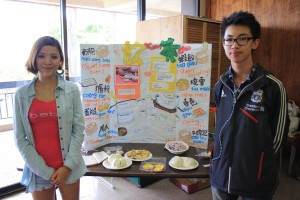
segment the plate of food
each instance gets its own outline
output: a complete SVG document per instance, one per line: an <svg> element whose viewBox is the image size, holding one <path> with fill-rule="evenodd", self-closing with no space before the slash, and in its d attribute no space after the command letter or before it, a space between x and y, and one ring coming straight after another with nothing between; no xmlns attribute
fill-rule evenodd
<svg viewBox="0 0 300 200"><path fill-rule="evenodd" d="M197 168L199 165L198 161L193 158L189 157L185 157L175 156L169 161L169 164L172 168L180 170L191 170Z"/></svg>
<svg viewBox="0 0 300 200"><path fill-rule="evenodd" d="M124 156L127 158L131 159L133 161L144 161L148 160L152 158L152 155L150 151L144 149L136 150L138 149L135 149L131 150L127 152L126 152Z"/></svg>
<svg viewBox="0 0 300 200"><path fill-rule="evenodd" d="M112 155L107 158L109 159L104 160L103 163L102 163L105 168L114 170L118 170L127 168L131 166L132 164L132 160L121 156L116 156Z"/></svg>

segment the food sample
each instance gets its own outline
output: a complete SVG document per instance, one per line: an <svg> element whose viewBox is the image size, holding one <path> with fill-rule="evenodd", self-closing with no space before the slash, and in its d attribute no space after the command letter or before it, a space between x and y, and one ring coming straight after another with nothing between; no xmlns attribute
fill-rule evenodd
<svg viewBox="0 0 300 200"><path fill-rule="evenodd" d="M183 163L183 167L188 168L192 168L196 166L197 164L196 160L192 158L188 158L184 159Z"/></svg>
<svg viewBox="0 0 300 200"><path fill-rule="evenodd" d="M156 172L160 172L163 171L164 167L164 164L154 164L154 170L152 171Z"/></svg>
<svg viewBox="0 0 300 200"><path fill-rule="evenodd" d="M116 158L118 159L113 160L112 165L113 167L120 168L125 167L127 164L126 159L123 157L119 157L121 158Z"/></svg>
<svg viewBox="0 0 300 200"><path fill-rule="evenodd" d="M127 157L131 159L138 160L142 160L146 159L150 157L151 153L147 150L141 149L143 150L132 150L126 153Z"/></svg>
<svg viewBox="0 0 300 200"><path fill-rule="evenodd" d="M178 156L174 156L171 160L172 161L170 161L172 165L179 168L183 166L183 159L182 158Z"/></svg>
<svg viewBox="0 0 300 200"><path fill-rule="evenodd" d="M177 141L173 142L169 144L168 143L168 147L170 150L177 151L185 151L187 148L188 147L181 142L175 142Z"/></svg>
<svg viewBox="0 0 300 200"><path fill-rule="evenodd" d="M108 162L112 167L119 168L125 167L127 164L126 158L125 158L120 154L111 154L108 158L107 160Z"/></svg>
<svg viewBox="0 0 300 200"><path fill-rule="evenodd" d="M120 154L111 154L108 158L108 163L112 165L114 160L115 160L122 157L122 155Z"/></svg>
<svg viewBox="0 0 300 200"><path fill-rule="evenodd" d="M142 165L142 170L152 170L154 167L154 165L150 163L146 163Z"/></svg>

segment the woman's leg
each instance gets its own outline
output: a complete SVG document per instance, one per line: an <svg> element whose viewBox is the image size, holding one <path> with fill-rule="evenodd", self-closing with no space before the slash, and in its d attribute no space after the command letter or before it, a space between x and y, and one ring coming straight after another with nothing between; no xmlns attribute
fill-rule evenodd
<svg viewBox="0 0 300 200"><path fill-rule="evenodd" d="M76 181L75 183L71 184L63 184L63 185L59 187L60 192L63 200L79 200L80 181L81 180Z"/></svg>
<svg viewBox="0 0 300 200"><path fill-rule="evenodd" d="M55 187L53 187L48 189L44 189L41 191L36 191L32 193L32 196L33 200L54 200L55 192Z"/></svg>

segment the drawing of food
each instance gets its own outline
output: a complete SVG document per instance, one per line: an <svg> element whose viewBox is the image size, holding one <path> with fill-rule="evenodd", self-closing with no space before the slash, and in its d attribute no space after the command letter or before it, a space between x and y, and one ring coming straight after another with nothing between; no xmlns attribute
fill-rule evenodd
<svg viewBox="0 0 300 200"><path fill-rule="evenodd" d="M108 109L109 108L109 104L108 103L104 103L104 109Z"/></svg>
<svg viewBox="0 0 300 200"><path fill-rule="evenodd" d="M111 75L107 75L105 79L106 84L107 83L110 83L111 79Z"/></svg>
<svg viewBox="0 0 300 200"><path fill-rule="evenodd" d="M200 108L197 108L193 110L192 109L192 114L196 117L198 117L206 113L205 112L205 111L199 107Z"/></svg>
<svg viewBox="0 0 300 200"><path fill-rule="evenodd" d="M109 108L109 104L108 103L104 103L104 104L101 105L101 104L97 106L97 110L100 112L101 112L108 109Z"/></svg>
<svg viewBox="0 0 300 200"><path fill-rule="evenodd" d="M208 61L208 52L206 51L200 51L195 54L195 59L197 63L202 64L207 63Z"/></svg>
<svg viewBox="0 0 300 200"><path fill-rule="evenodd" d="M108 55L109 51L108 50L108 46L101 46L96 49L96 53L97 57L102 58L106 57Z"/></svg>
<svg viewBox="0 0 300 200"><path fill-rule="evenodd" d="M184 142L185 142L190 145L192 141L191 135L192 137L192 135L190 131L183 129L184 130L180 130L179 133L179 139Z"/></svg>
<svg viewBox="0 0 300 200"><path fill-rule="evenodd" d="M188 90L190 86L189 84L189 80L187 79L180 79L176 81L176 87L178 91L184 91Z"/></svg>
<svg viewBox="0 0 300 200"><path fill-rule="evenodd" d="M85 79L78 82L80 83L82 87L87 87L95 85L97 85L97 81L93 78L88 78L90 79Z"/></svg>
<svg viewBox="0 0 300 200"><path fill-rule="evenodd" d="M125 136L127 133L127 129L124 127L119 127L118 130L118 135L121 136Z"/></svg>
<svg viewBox="0 0 300 200"><path fill-rule="evenodd" d="M87 124L85 128L86 135L89 136L90 136L96 132L98 128L97 124L94 122L90 122L92 123Z"/></svg>
<svg viewBox="0 0 300 200"><path fill-rule="evenodd" d="M99 112L102 112L104 110L104 106L102 105L98 105L97 109L98 109Z"/></svg>
<svg viewBox="0 0 300 200"><path fill-rule="evenodd" d="M195 54L195 61L200 64L208 63L209 56L208 49L208 45L207 43L203 43L202 49Z"/></svg>

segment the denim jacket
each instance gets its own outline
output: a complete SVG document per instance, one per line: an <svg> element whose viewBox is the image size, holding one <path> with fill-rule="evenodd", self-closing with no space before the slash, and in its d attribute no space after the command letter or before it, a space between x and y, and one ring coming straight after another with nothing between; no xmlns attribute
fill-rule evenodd
<svg viewBox="0 0 300 200"><path fill-rule="evenodd" d="M59 75L57 75L58 79L58 84L55 92L57 111L61 149L62 156L65 166L71 169L71 171L65 183L75 183L79 178L85 174L86 168L81 153L81 146L84 139L84 121L82 105L80 98L80 92L78 88L75 84L65 80ZM28 112L33 100L36 96L34 85L37 78L35 77L31 82L19 88L16 92L14 98L14 137L15 143L25 163L21 184L27 186L27 191L35 191L35 180L33 175L35 174L49 181L51 176L54 173L54 169L46 165L44 159L39 155L35 149L35 144L32 131L28 117ZM46 146L44 148L52 148Z"/></svg>

